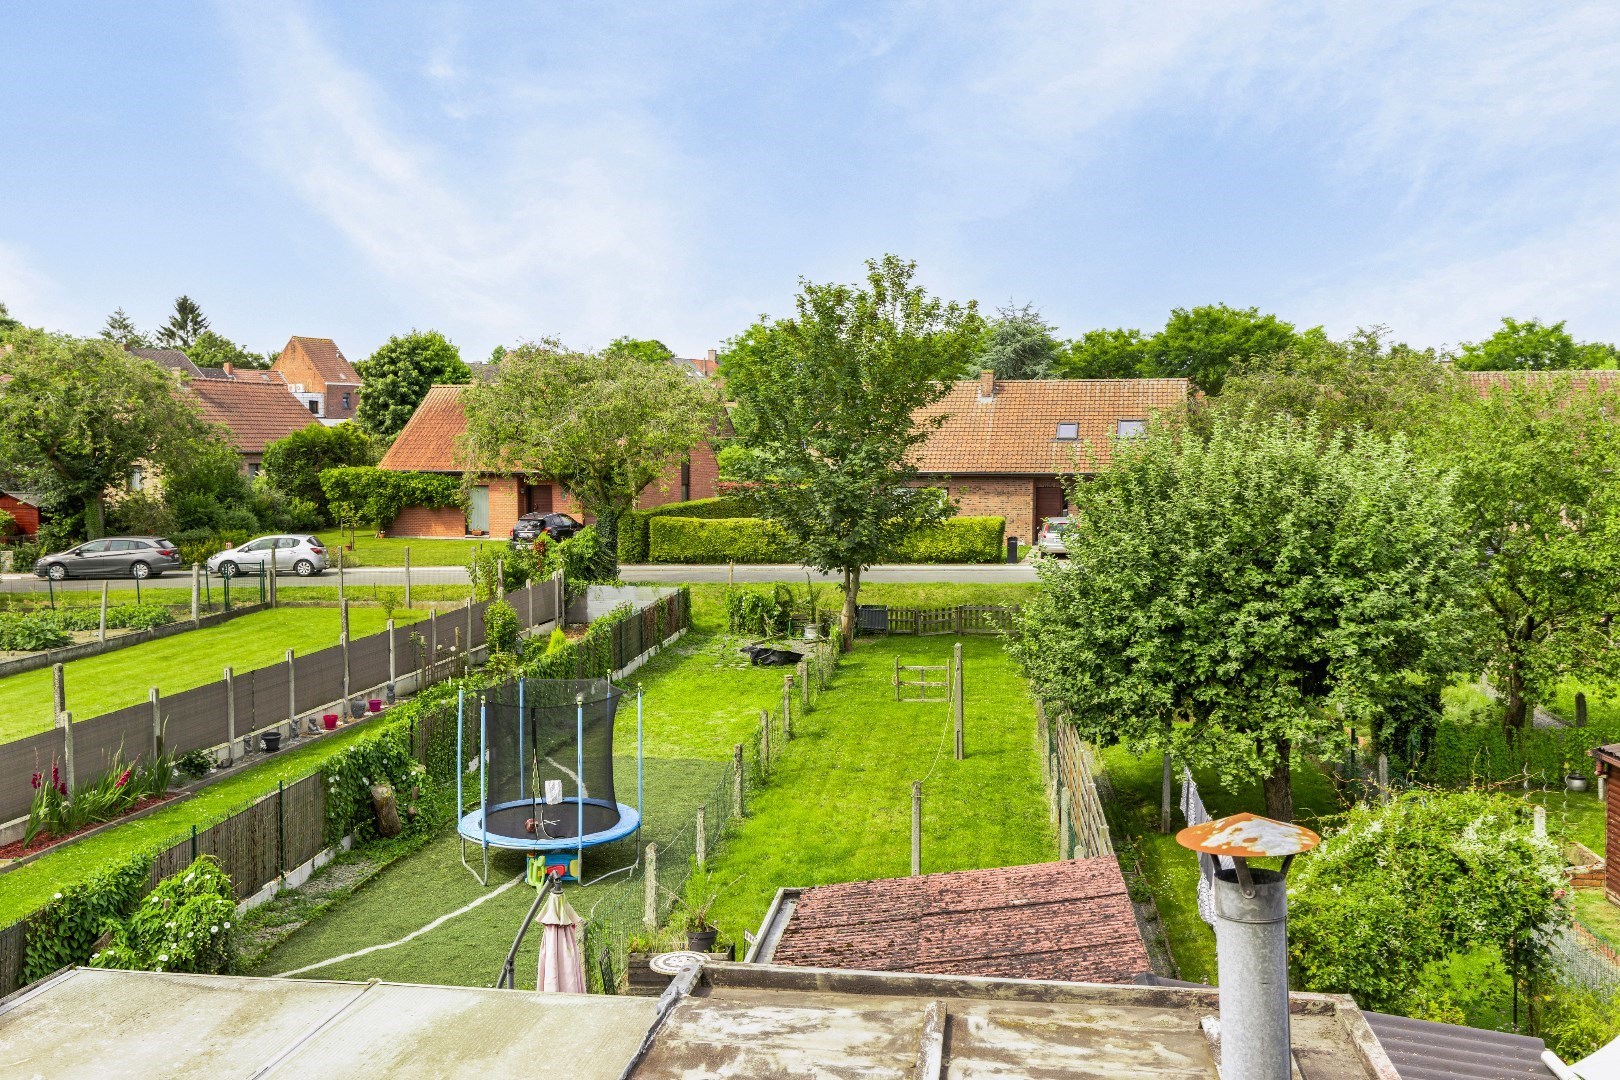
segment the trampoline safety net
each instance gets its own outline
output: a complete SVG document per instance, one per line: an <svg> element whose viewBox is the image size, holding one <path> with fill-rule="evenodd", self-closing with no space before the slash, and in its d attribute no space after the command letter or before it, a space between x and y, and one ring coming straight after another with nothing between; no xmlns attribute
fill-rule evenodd
<svg viewBox="0 0 1620 1080"><path fill-rule="evenodd" d="M489 834L528 842L572 840L613 829L621 821L613 780L614 719L622 691L607 680L548 680L524 679L485 692L481 717L469 709L465 722L473 739L481 725L485 740L483 797ZM480 795L476 770L465 777L471 786L463 799L476 806Z"/></svg>

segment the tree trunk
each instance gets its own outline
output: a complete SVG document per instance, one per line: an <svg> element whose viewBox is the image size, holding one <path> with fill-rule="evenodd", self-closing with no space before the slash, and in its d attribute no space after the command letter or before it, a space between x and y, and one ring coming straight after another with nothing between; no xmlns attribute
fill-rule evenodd
<svg viewBox="0 0 1620 1080"><path fill-rule="evenodd" d="M1172 758L1169 753L1164 753L1162 763L1161 790L1160 833L1167 835L1173 831L1173 814L1175 803L1173 797L1173 767Z"/></svg>
<svg viewBox="0 0 1620 1080"><path fill-rule="evenodd" d="M1278 760L1272 771L1263 781L1263 787L1266 815L1274 820L1291 823L1293 816L1293 804L1291 786L1291 745L1288 739L1280 739L1277 744Z"/></svg>
<svg viewBox="0 0 1620 1080"><path fill-rule="evenodd" d="M105 535L104 498L101 494L86 497L84 507L85 526L87 539L99 539Z"/></svg>
<svg viewBox="0 0 1620 1080"><path fill-rule="evenodd" d="M1503 719L1505 733L1511 738L1522 733L1527 726L1530 708L1525 696L1525 685L1522 673L1517 662L1511 662L1508 667L1505 691L1505 703Z"/></svg>
<svg viewBox="0 0 1620 1080"><path fill-rule="evenodd" d="M855 633L859 584L861 570L857 569L844 571L844 597L840 623L840 631L843 653L852 650Z"/></svg>
<svg viewBox="0 0 1620 1080"><path fill-rule="evenodd" d="M393 837L399 835L403 828L396 804L394 792L390 784L379 783L371 785L370 794L377 819L379 833L384 837Z"/></svg>
<svg viewBox="0 0 1620 1080"><path fill-rule="evenodd" d="M622 512L618 507L598 509L595 513L596 518L595 527L600 544L600 553L597 560L597 576L601 582L614 582L619 578L618 543L619 524Z"/></svg>

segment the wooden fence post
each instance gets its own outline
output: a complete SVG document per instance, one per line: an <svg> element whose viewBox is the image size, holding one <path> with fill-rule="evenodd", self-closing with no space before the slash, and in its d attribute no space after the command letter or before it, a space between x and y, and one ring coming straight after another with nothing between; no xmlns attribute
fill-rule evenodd
<svg viewBox="0 0 1620 1080"><path fill-rule="evenodd" d="M697 869L701 872L706 870L706 806L701 804L696 808L695 835L695 856Z"/></svg>
<svg viewBox="0 0 1620 1080"><path fill-rule="evenodd" d="M411 571L410 548L407 544L403 549L404 581L404 607L409 610L412 606Z"/></svg>
<svg viewBox="0 0 1620 1080"><path fill-rule="evenodd" d="M1066 860L1072 857L1073 851L1071 832L1071 816L1069 794L1067 788L1060 781L1059 788L1059 856L1060 860Z"/></svg>
<svg viewBox="0 0 1620 1080"><path fill-rule="evenodd" d="M921 876L921 833L922 811L922 786L920 781L914 781L912 787L911 842L911 876Z"/></svg>
<svg viewBox="0 0 1620 1080"><path fill-rule="evenodd" d="M963 633L963 609L961 605L956 605L953 609L953 629L955 634L959 635Z"/></svg>
<svg viewBox="0 0 1620 1080"><path fill-rule="evenodd" d="M734 772L733 813L735 817L741 818L745 815L744 792L745 783L744 774L744 755L743 744L735 744L734 753Z"/></svg>
<svg viewBox="0 0 1620 1080"><path fill-rule="evenodd" d="M792 739L791 714L792 693L794 682L794 676L787 673L784 677L782 700L782 724L784 741Z"/></svg>
<svg viewBox="0 0 1620 1080"><path fill-rule="evenodd" d="M770 761L770 740L769 735L770 727L768 710L761 710L761 720L760 724L761 736L761 750L760 755L763 772L768 773Z"/></svg>
<svg viewBox="0 0 1620 1080"><path fill-rule="evenodd" d="M892 680L894 689L895 701L901 701L900 686L899 658L897 654L893 659L893 671Z"/></svg>
<svg viewBox="0 0 1620 1080"><path fill-rule="evenodd" d="M151 687L149 691L149 701L151 710L153 754L155 758L163 753L163 729L160 700L160 693L158 687Z"/></svg>
<svg viewBox="0 0 1620 1080"><path fill-rule="evenodd" d="M658 923L657 876L657 843L648 843L645 850L644 893L644 926L649 930L656 929Z"/></svg>
<svg viewBox="0 0 1620 1080"><path fill-rule="evenodd" d="M57 726L63 731L63 761L65 782L71 797L76 787L75 761L72 717L71 712L63 711L56 718Z"/></svg>
<svg viewBox="0 0 1620 1080"><path fill-rule="evenodd" d="M955 728L955 758L959 761L965 758L964 732L965 708L963 689L963 662L961 642L955 642L953 649L953 666L951 680L951 692L953 701Z"/></svg>
<svg viewBox="0 0 1620 1080"><path fill-rule="evenodd" d="M104 578L101 591L98 633L98 641L102 643L106 642L108 611L109 583Z"/></svg>
<svg viewBox="0 0 1620 1080"><path fill-rule="evenodd" d="M803 659L797 666L798 677L801 687L801 715L808 712L811 702L811 689L809 673L809 659Z"/></svg>
<svg viewBox="0 0 1620 1080"><path fill-rule="evenodd" d="M236 708L234 692L233 669L228 666L223 669L223 679L225 686L227 700L226 706L228 762L233 765L235 761L236 715Z"/></svg>
<svg viewBox="0 0 1620 1080"><path fill-rule="evenodd" d="M1169 835L1173 828L1173 765L1171 755L1165 752L1162 757L1161 784L1161 804L1159 830L1161 834Z"/></svg>

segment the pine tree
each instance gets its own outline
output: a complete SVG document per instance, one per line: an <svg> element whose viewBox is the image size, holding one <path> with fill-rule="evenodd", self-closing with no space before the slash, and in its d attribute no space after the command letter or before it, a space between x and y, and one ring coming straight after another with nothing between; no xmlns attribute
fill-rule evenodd
<svg viewBox="0 0 1620 1080"><path fill-rule="evenodd" d="M198 337L209 329L209 323L197 304L187 296L181 295L175 302L175 312L157 334L159 343L165 347L183 350L193 344Z"/></svg>
<svg viewBox="0 0 1620 1080"><path fill-rule="evenodd" d="M149 341L139 330L124 310L120 306L108 318L99 335L104 339L122 347L148 347Z"/></svg>

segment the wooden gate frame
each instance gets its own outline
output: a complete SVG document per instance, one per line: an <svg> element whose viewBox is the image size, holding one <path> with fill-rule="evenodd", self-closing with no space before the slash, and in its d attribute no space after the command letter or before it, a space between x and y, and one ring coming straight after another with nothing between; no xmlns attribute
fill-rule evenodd
<svg viewBox="0 0 1620 1080"><path fill-rule="evenodd" d="M892 681L896 701L919 703L954 703L956 699L955 680L951 673L952 664L928 665L902 665L897 654L894 658ZM925 678L928 672L945 672L945 681L932 681ZM908 687L918 690L918 697L902 697L902 689ZM945 697L930 697L929 690L941 687L945 688ZM914 681L902 680L902 672L917 672L919 677Z"/></svg>

